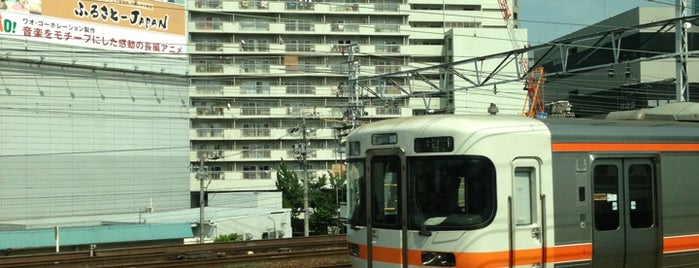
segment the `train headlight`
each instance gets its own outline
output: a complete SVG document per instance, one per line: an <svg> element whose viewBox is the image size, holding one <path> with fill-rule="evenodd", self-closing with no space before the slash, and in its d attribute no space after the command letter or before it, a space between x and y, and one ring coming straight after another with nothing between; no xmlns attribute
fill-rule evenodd
<svg viewBox="0 0 699 268"><path fill-rule="evenodd" d="M359 246L358 244L348 243L348 246L349 254L353 256L358 257L360 254Z"/></svg>
<svg viewBox="0 0 699 268"><path fill-rule="evenodd" d="M422 252L421 257L423 265L430 266L456 266L456 261L454 253L436 252Z"/></svg>

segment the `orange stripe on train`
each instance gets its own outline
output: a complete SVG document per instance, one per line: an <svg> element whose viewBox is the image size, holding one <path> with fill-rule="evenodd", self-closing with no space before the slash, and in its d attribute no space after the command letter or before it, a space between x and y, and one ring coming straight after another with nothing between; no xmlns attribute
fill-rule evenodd
<svg viewBox="0 0 699 268"><path fill-rule="evenodd" d="M458 266L475 267L501 267L509 265L509 251L499 251L497 252L470 252L472 253L458 252L454 252ZM564 245L546 248L546 263L561 263L592 260L592 244L588 244ZM699 235L686 235L682 236L665 237L663 240L663 253L671 253L693 251L699 251ZM402 262L401 253L401 249L373 246L373 257L374 261L399 264ZM524 265L539 262L541 249L529 249L525 250L518 250L514 252L515 261L514 265ZM421 250L413 250L408 251L408 259L409 265L417 266L421 266ZM359 245L360 249L360 258L366 260L368 255L367 248L365 245Z"/></svg>
<svg viewBox="0 0 699 268"><path fill-rule="evenodd" d="M509 265L509 251L498 251L496 252L455 252L456 262L460 267L503 267ZM590 260L592 255L592 248L591 244L579 244L575 245L558 246L545 249L546 255L546 261L549 263L562 263L566 262ZM401 249L374 246L372 257L374 261L402 264ZM541 249L535 249L518 250L514 252L514 265L523 265L542 262L541 257ZM415 250L413 249L408 251L408 261L409 265L418 266L422 266L421 255L422 250ZM360 258L367 260L367 248L365 245L359 245L360 249Z"/></svg>
<svg viewBox="0 0 699 268"><path fill-rule="evenodd" d="M551 146L553 152L629 152L652 151L699 151L699 144L687 143L608 143L553 143Z"/></svg>
<svg viewBox="0 0 699 268"><path fill-rule="evenodd" d="M666 253L684 252L689 251L694 251L699 250L699 235L684 235L686 236L681 236L665 237L663 240L663 252Z"/></svg>

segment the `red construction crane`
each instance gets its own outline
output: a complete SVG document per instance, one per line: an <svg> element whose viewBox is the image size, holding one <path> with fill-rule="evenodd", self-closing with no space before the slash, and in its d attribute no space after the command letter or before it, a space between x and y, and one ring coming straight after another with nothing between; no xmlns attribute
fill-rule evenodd
<svg viewBox="0 0 699 268"><path fill-rule="evenodd" d="M535 117L539 114L544 112L543 97L543 86L545 81L544 72L544 68L540 66L535 68L529 73L527 78L525 90L527 91L527 97L525 100L524 105L522 111L522 115L529 117Z"/></svg>
<svg viewBox="0 0 699 268"><path fill-rule="evenodd" d="M505 22L509 38L512 44L513 50L519 49L521 48L518 43L515 31L515 26L514 21L510 18L512 18L512 14L509 9L508 5L507 0L498 0L499 5ZM525 73L528 72L529 68L528 64L527 59L524 54L520 54L517 59L519 64L521 73Z"/></svg>

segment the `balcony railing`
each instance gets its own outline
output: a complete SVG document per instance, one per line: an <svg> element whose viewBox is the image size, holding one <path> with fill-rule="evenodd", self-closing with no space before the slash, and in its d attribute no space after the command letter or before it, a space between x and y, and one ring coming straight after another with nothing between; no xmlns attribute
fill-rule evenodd
<svg viewBox="0 0 699 268"><path fill-rule="evenodd" d="M271 179L271 172L269 171L243 171L243 179Z"/></svg>
<svg viewBox="0 0 699 268"><path fill-rule="evenodd" d="M270 65L268 64L256 64L244 63L243 65L242 63L243 72L246 73L269 73L270 71Z"/></svg>
<svg viewBox="0 0 699 268"><path fill-rule="evenodd" d="M358 11L358 4L331 4L330 6L330 10L333 11L340 11L345 12L347 11L354 12Z"/></svg>
<svg viewBox="0 0 699 268"><path fill-rule="evenodd" d="M253 44L242 44L241 47L241 51L250 52L268 52L270 49L270 44L268 43L255 43Z"/></svg>
<svg viewBox="0 0 699 268"><path fill-rule="evenodd" d="M378 3L374 4L374 9L377 11L399 11L399 6L398 4L390 3Z"/></svg>
<svg viewBox="0 0 699 268"><path fill-rule="evenodd" d="M224 157L224 151L222 150L210 150L206 151L197 151L197 158L213 159L222 158Z"/></svg>
<svg viewBox="0 0 699 268"><path fill-rule="evenodd" d="M195 28L198 30L219 30L223 29L223 22L221 21L197 21L195 24Z"/></svg>
<svg viewBox="0 0 699 268"><path fill-rule="evenodd" d="M271 108L267 107L245 107L241 108L241 115L270 115Z"/></svg>
<svg viewBox="0 0 699 268"><path fill-rule="evenodd" d="M242 156L243 159L267 159L271 158L271 150L267 149L268 150L247 150L243 151Z"/></svg>
<svg viewBox="0 0 699 268"><path fill-rule="evenodd" d="M242 129L242 136L245 137L270 137L271 135L271 129L267 128L246 128Z"/></svg>
<svg viewBox="0 0 699 268"><path fill-rule="evenodd" d="M219 9L223 7L222 2L224 1L220 0L196 0L195 3L195 7L198 8L214 8Z"/></svg>
<svg viewBox="0 0 699 268"><path fill-rule="evenodd" d="M225 180L225 173L221 171L209 171L208 174L209 177L208 178L212 180Z"/></svg>
<svg viewBox="0 0 699 268"><path fill-rule="evenodd" d="M289 85L291 86L286 86L286 93L289 94L315 94L315 92L316 88L314 86L306 85Z"/></svg>
<svg viewBox="0 0 699 268"><path fill-rule="evenodd" d="M262 30L266 31L269 30L270 23L268 22L254 21L242 21L244 22L240 22L240 28L243 30Z"/></svg>
<svg viewBox="0 0 699 268"><path fill-rule="evenodd" d="M207 52L218 52L223 51L223 44L219 43L196 43L195 48L196 51Z"/></svg>
<svg viewBox="0 0 699 268"><path fill-rule="evenodd" d="M197 85L195 89L198 94L223 94L223 90L224 86L220 85Z"/></svg>
<svg viewBox="0 0 699 268"><path fill-rule="evenodd" d="M268 1L250 0L241 0L240 3L240 7L244 9L268 9L269 7L269 3Z"/></svg>
<svg viewBox="0 0 699 268"><path fill-rule="evenodd" d="M208 73L223 73L223 65L221 64L200 64L196 65L196 70L197 72Z"/></svg>
<svg viewBox="0 0 699 268"><path fill-rule="evenodd" d="M297 1L299 2L294 1L290 1L286 3L285 8L287 10L314 10L314 3L309 1L303 1L305 2Z"/></svg>
<svg viewBox="0 0 699 268"><path fill-rule="evenodd" d="M285 47L285 51L290 52L315 52L315 45L309 44L286 44Z"/></svg>
<svg viewBox="0 0 699 268"><path fill-rule="evenodd" d="M336 32L359 32L359 24L349 23L334 23L332 24L331 25L331 31Z"/></svg>
<svg viewBox="0 0 699 268"><path fill-rule="evenodd" d="M269 94L270 92L270 86L258 85L241 85L240 92L242 94Z"/></svg>
<svg viewBox="0 0 699 268"><path fill-rule="evenodd" d="M400 108L392 107L385 108L383 107L379 107L377 108L376 109L376 114L379 115L399 115L401 114L401 110Z"/></svg>
<svg viewBox="0 0 699 268"><path fill-rule="evenodd" d="M376 65L375 68L375 72L379 74L391 73L400 72L401 68L401 66L399 65Z"/></svg>
<svg viewBox="0 0 699 268"><path fill-rule="evenodd" d="M315 26L313 23L305 22L286 22L285 25L285 30L288 31L313 31L315 30Z"/></svg>
<svg viewBox="0 0 699 268"><path fill-rule="evenodd" d="M392 44L377 44L379 45L375 45L375 50L376 52L391 53L400 53L400 45Z"/></svg>
<svg viewBox="0 0 699 268"><path fill-rule="evenodd" d="M197 115L223 115L224 113L224 109L220 107L197 107L196 110Z"/></svg>
<svg viewBox="0 0 699 268"><path fill-rule="evenodd" d="M219 128L205 128L201 129L197 129L197 137L224 137L224 130Z"/></svg>
<svg viewBox="0 0 699 268"><path fill-rule="evenodd" d="M400 25L398 24L376 24L374 30L375 28L375 32L399 32L400 30Z"/></svg>

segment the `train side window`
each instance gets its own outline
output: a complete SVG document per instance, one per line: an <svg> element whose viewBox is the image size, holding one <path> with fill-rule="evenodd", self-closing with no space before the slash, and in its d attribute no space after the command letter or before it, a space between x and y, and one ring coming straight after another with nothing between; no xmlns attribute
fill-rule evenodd
<svg viewBox="0 0 699 268"><path fill-rule="evenodd" d="M614 230L618 228L620 223L618 202L619 190L619 185L618 168L614 165L597 165L594 169L593 177L594 187L593 197L594 203L594 224L596 229L601 231L608 230Z"/></svg>
<svg viewBox="0 0 699 268"><path fill-rule="evenodd" d="M650 165L646 164L633 164L628 167L629 195L629 200L630 226L633 228L647 228L652 226L654 221L653 208L654 202L652 172Z"/></svg>
<svg viewBox="0 0 699 268"><path fill-rule="evenodd" d="M535 183L533 180L533 168L523 168L519 167L515 169L515 187L513 195L515 220L517 225L528 225L533 223L533 210L534 206L533 203L535 191Z"/></svg>

